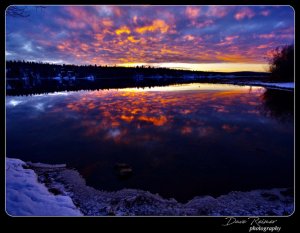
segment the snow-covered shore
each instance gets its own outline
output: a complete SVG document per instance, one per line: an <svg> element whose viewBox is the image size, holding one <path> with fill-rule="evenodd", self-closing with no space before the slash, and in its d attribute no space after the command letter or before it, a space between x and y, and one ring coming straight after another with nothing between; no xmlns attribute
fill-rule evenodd
<svg viewBox="0 0 300 233"><path fill-rule="evenodd" d="M26 163L18 159L6 158L6 212L11 216L81 216L82 214L74 204L69 196L65 195L55 195L49 192L47 188L44 184L39 183L36 173L31 169L24 169L24 165L26 168Z"/></svg>
<svg viewBox="0 0 300 233"><path fill-rule="evenodd" d="M72 216L76 215L97 216L186 216L286 216L293 213L294 205L293 191L286 188L280 188L265 190L255 190L247 192L239 192L235 191L215 198L211 196L202 196L195 197L185 204L177 202L175 199L165 199L157 194L153 194L147 191L132 189L124 189L119 191L113 192L100 191L86 185L85 181L76 170L68 169L63 166L50 166L42 164L25 163L16 159L7 159L6 178L6 209L9 214L14 216L25 215L43 216L48 215L59 215ZM47 190L52 190L52 193L59 193L65 195L56 195L52 194ZM44 184L38 183L36 173L40 179L38 180ZM31 169L24 169L23 166L27 166ZM80 213L74 204L80 208Z"/></svg>
<svg viewBox="0 0 300 233"><path fill-rule="evenodd" d="M259 85L267 87L272 87L284 89L294 89L295 87L295 83L293 82L276 83L262 82L249 82L252 84Z"/></svg>
<svg viewBox="0 0 300 233"><path fill-rule="evenodd" d="M259 86L267 88L283 90L294 90L295 86L295 83L293 82L271 82L253 81L236 81L232 82L227 82L230 84L242 85L253 86Z"/></svg>

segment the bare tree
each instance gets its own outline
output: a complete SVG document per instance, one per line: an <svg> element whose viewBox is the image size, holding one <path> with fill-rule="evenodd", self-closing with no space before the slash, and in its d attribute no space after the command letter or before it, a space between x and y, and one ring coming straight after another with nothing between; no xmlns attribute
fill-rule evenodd
<svg viewBox="0 0 300 233"><path fill-rule="evenodd" d="M29 15L28 11L27 11L26 7L14 6L9 6L6 10L6 14L7 16L18 17L28 17Z"/></svg>
<svg viewBox="0 0 300 233"><path fill-rule="evenodd" d="M269 64L270 62L270 67L271 77L278 80L294 81L294 45L287 45L282 47L278 47L274 50L274 54L272 58L270 59Z"/></svg>
<svg viewBox="0 0 300 233"><path fill-rule="evenodd" d="M6 16L17 17L29 17L30 15L30 14L27 7L25 6L9 6L6 10ZM35 6L36 10L39 9L43 9L47 7L42 6Z"/></svg>

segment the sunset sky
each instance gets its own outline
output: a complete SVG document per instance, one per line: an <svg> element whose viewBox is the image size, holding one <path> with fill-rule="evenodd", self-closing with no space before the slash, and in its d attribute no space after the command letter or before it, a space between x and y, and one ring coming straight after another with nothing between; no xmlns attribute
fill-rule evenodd
<svg viewBox="0 0 300 233"><path fill-rule="evenodd" d="M41 62L76 64L88 64L129 66L144 65L210 71L267 71L267 58L271 56L271 51L278 46L294 43L294 9L288 6L48 6L43 9L28 6L29 18L6 16L6 60L27 60Z"/></svg>

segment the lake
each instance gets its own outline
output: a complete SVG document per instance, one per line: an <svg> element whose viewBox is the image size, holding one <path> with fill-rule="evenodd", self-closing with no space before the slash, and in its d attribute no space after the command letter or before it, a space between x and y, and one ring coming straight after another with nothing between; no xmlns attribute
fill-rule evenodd
<svg viewBox="0 0 300 233"><path fill-rule="evenodd" d="M115 89L92 91L63 92L26 96L6 96L6 156L17 158L27 161L49 163L66 163L69 167L76 168L86 180L87 184L96 188L109 191L131 188L146 190L166 198L174 198L181 202L185 202L198 195L209 195L216 196L233 191L243 191L264 188L294 187L294 106L293 99L294 93L290 91L268 89L261 87L239 86L234 85L194 83L190 84L148 88ZM121 176L116 168L119 164L125 164L133 171L127 176Z"/></svg>

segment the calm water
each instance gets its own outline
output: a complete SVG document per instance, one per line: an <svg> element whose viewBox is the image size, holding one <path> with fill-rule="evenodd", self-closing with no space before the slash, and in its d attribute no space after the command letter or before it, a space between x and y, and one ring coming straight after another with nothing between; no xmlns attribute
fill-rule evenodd
<svg viewBox="0 0 300 233"><path fill-rule="evenodd" d="M77 168L86 179L88 185L105 190L118 190L124 188L136 188L158 193L164 197L173 197L178 200L184 202L196 195L219 195L235 190L244 191L259 188L293 187L293 150L294 146L293 99L293 92L273 90L255 87L209 84L188 84L188 85L161 87L149 89L128 89L93 91L65 92L41 95L15 97L11 96L6 98L6 153L8 157L15 157L28 161L50 163L67 163L68 166ZM127 163L133 170L133 175L121 180L114 166L118 163Z"/></svg>

